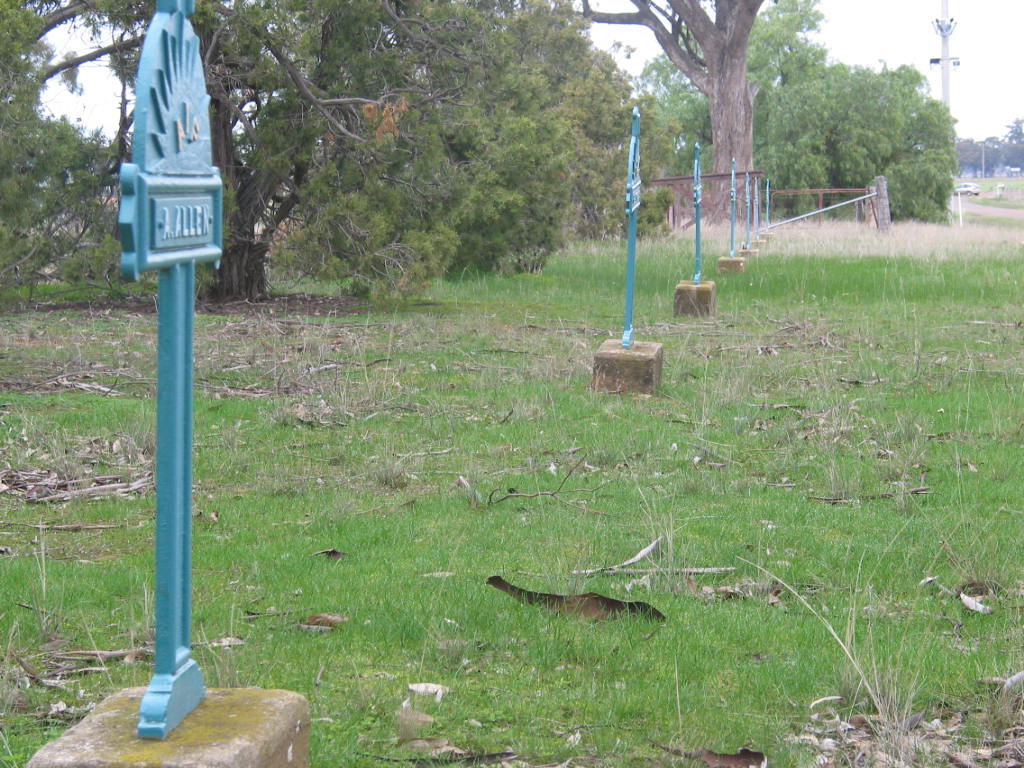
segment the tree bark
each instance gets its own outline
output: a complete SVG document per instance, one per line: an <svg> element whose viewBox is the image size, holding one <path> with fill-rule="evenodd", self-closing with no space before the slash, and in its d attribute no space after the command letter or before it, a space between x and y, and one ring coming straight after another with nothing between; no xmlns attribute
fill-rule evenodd
<svg viewBox="0 0 1024 768"><path fill-rule="evenodd" d="M269 246L263 242L242 239L226 243L217 273L217 281L212 293L212 297L220 300L239 299L250 301L257 301L265 298L267 293L266 262Z"/></svg>

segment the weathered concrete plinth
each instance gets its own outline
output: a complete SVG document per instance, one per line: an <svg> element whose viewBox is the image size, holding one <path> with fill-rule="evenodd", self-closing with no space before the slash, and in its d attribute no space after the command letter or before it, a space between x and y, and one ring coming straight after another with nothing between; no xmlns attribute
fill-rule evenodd
<svg viewBox="0 0 1024 768"><path fill-rule="evenodd" d="M753 259L759 256L759 251L755 248L751 248L749 249L739 249L737 252L738 257L748 259Z"/></svg>
<svg viewBox="0 0 1024 768"><path fill-rule="evenodd" d="M610 339L603 342L595 356L591 389L601 392L614 393L630 393L653 394L660 381L663 362L663 345L659 343L645 342L633 342L629 349L623 348L620 340Z"/></svg>
<svg viewBox="0 0 1024 768"><path fill-rule="evenodd" d="M758 250L762 250L766 248L767 242L763 237L759 237L759 238L751 241L751 246Z"/></svg>
<svg viewBox="0 0 1024 768"><path fill-rule="evenodd" d="M743 273L746 269L746 258L741 256L732 257L726 256L718 258L717 265L717 271L720 273Z"/></svg>
<svg viewBox="0 0 1024 768"><path fill-rule="evenodd" d="M716 284L712 281L703 281L698 284L690 282L682 282L676 285L674 303L674 315L713 316L716 310Z"/></svg>
<svg viewBox="0 0 1024 768"><path fill-rule="evenodd" d="M136 730L144 687L124 690L104 700L84 720L38 751L27 764L27 768L222 768L308 768L310 715L307 699L291 691L252 689L209 689L205 700L164 740L138 738Z"/></svg>

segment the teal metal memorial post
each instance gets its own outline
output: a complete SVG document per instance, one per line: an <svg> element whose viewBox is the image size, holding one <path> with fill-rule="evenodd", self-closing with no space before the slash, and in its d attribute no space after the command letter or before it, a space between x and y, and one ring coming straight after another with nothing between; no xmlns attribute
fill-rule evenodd
<svg viewBox="0 0 1024 768"><path fill-rule="evenodd" d="M193 392L193 336L195 263L219 261L222 245L223 189L219 170L212 166L209 107L198 40L188 19L194 10L194 0L158 0L156 13L147 31L139 64L132 162L121 164L121 202L119 224L122 248L121 270L127 279L138 280L144 272L158 270L158 353L156 491L157 499L155 611L156 623L154 675L142 699L138 727L139 737L164 739L204 698L206 693L202 672L191 655L191 520Z"/></svg>
<svg viewBox="0 0 1024 768"><path fill-rule="evenodd" d="M701 150L699 142L695 144L693 184L693 198L695 221L695 269L693 281L695 286L700 284L702 275L702 254L701 231L703 188L701 178L701 163L700 158Z"/></svg>
<svg viewBox="0 0 1024 768"><path fill-rule="evenodd" d="M635 106L632 111L631 136L629 147L628 168L625 199L628 224L626 285L624 329L621 340L609 339L603 342L595 355L591 389L600 392L620 394L631 393L653 394L660 381L663 362L663 349L660 343L633 340L633 317L635 289L637 220L641 197L640 158L640 111Z"/></svg>
<svg viewBox="0 0 1024 768"><path fill-rule="evenodd" d="M626 213L628 218L627 263L624 330L622 338L622 348L629 349L633 344L633 313L634 307L636 247L638 210L641 200L640 153L640 111L635 106L632 111L632 123L626 191Z"/></svg>
<svg viewBox="0 0 1024 768"><path fill-rule="evenodd" d="M749 250L751 247L751 240L750 236L751 226L751 206L750 183L750 177L749 172L745 172L745 196L746 218L746 228L745 249Z"/></svg>
<svg viewBox="0 0 1024 768"><path fill-rule="evenodd" d="M731 166L730 185L730 250L729 257L736 257L735 240L736 216L737 189L736 188L736 161L733 157Z"/></svg>
<svg viewBox="0 0 1024 768"><path fill-rule="evenodd" d="M746 256L750 251L744 250L739 255L736 250L736 224L737 204L736 161L734 157L731 164L730 183L730 207L729 254L718 259L717 268L718 273L740 273L746 271Z"/></svg>
<svg viewBox="0 0 1024 768"><path fill-rule="evenodd" d="M701 230L703 191L701 176L701 148L699 143L695 143L693 186L694 219L695 227L695 266L693 280L680 282L676 287L674 298L674 315L713 316L716 309L716 283L702 279L702 234Z"/></svg>

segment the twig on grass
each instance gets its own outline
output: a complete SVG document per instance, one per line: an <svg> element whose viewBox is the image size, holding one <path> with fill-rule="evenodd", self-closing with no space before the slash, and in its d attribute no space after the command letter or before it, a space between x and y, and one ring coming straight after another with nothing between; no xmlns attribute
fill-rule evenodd
<svg viewBox="0 0 1024 768"><path fill-rule="evenodd" d="M819 501L835 505L840 504L853 504L865 501L887 498L893 498L906 495L927 495L932 493L930 486L920 486L915 488L865 495L858 498L828 497L810 496L811 500Z"/></svg>
<svg viewBox="0 0 1024 768"><path fill-rule="evenodd" d="M452 452L453 448L449 448L443 450L416 452L404 454L396 454L396 458L403 459L418 457L446 455Z"/></svg>
<svg viewBox="0 0 1024 768"><path fill-rule="evenodd" d="M619 569L614 573L625 575L652 575L656 574L671 575L716 575L734 572L737 568L725 566L723 567L662 567L650 569L641 569L623 568Z"/></svg>
<svg viewBox="0 0 1024 768"><path fill-rule="evenodd" d="M512 488L496 498L496 494L501 493L501 489L494 489L488 494L487 503L490 506L511 498L529 498L550 497L566 505L589 513L602 514L598 510L594 510L581 503L576 503L563 498L561 494L579 494L586 493L591 494L604 485L592 488L564 489L565 485L574 472L586 461L584 456L567 472L554 491L539 491L531 493L523 493Z"/></svg>
<svg viewBox="0 0 1024 768"><path fill-rule="evenodd" d="M657 552L664 537L659 536L635 555L619 564L611 566L600 567L595 569L577 570L571 571L572 575L579 575L590 576L598 574L613 574L619 572L624 568L634 564L642 560L647 557L651 556Z"/></svg>
<svg viewBox="0 0 1024 768"><path fill-rule="evenodd" d="M120 659L134 659L143 656L149 656L153 654L153 649L142 647L116 650L91 650L69 651L54 654L54 658L71 661L87 659L95 659L99 661L106 661Z"/></svg>
<svg viewBox="0 0 1024 768"><path fill-rule="evenodd" d="M4 521L0 521L0 528L5 527L22 527L42 531L51 531L72 532L90 530L101 530L121 528L126 527L126 524L86 524L80 523L58 524L33 524Z"/></svg>

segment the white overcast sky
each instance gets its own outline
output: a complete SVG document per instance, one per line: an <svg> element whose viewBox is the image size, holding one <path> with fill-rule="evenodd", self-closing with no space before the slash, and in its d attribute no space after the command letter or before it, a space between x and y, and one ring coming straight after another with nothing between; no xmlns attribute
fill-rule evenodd
<svg viewBox="0 0 1024 768"><path fill-rule="evenodd" d="M1020 85L1023 69L1020 52L1024 44L1024 0L948 0L949 14L958 24L950 40L950 54L962 60L951 76L951 107L960 137L979 139L1005 136L1007 126L1018 118L1024 118L1024 89ZM818 6L825 18L817 41L825 45L834 61L874 68L912 65L928 76L933 96L942 96L938 67L929 66L929 59L940 56L940 40L931 23L941 16L942 0L819 0ZM117 118L117 86L109 76L103 63L82 66L79 77L86 90L81 97L70 98L58 88L51 88L44 97L44 104L56 113L63 113L87 126L113 128ZM646 60L660 53L652 35L643 28L613 25L593 25L592 37L598 46L607 48L618 40L636 49L630 60L620 56L620 63L633 74L638 73ZM627 10L632 7L624 0L592 0L593 5L600 10ZM60 43L57 59L77 49L75 43Z"/></svg>
<svg viewBox="0 0 1024 768"><path fill-rule="evenodd" d="M1024 69L1020 52L1024 46L1024 0L948 0L949 16L957 22L950 40L950 55L961 59L960 67L952 69L950 91L951 112L956 119L959 137L979 139L1005 136L1007 126L1018 118L1024 118L1024 87L1020 86ZM915 67L928 77L934 98L942 98L939 67L931 68L929 60L940 56L942 42L931 23L942 15L942 0L819 0L818 7L825 17L816 40L827 48L833 61L879 69L884 64L892 69L905 64ZM621 64L635 75L642 69L643 62L660 52L653 37L646 29L611 25L593 25L592 37L598 46L607 47L617 40L636 48L636 54ZM603 10L628 10L632 7L623 0L591 0L594 7Z"/></svg>

